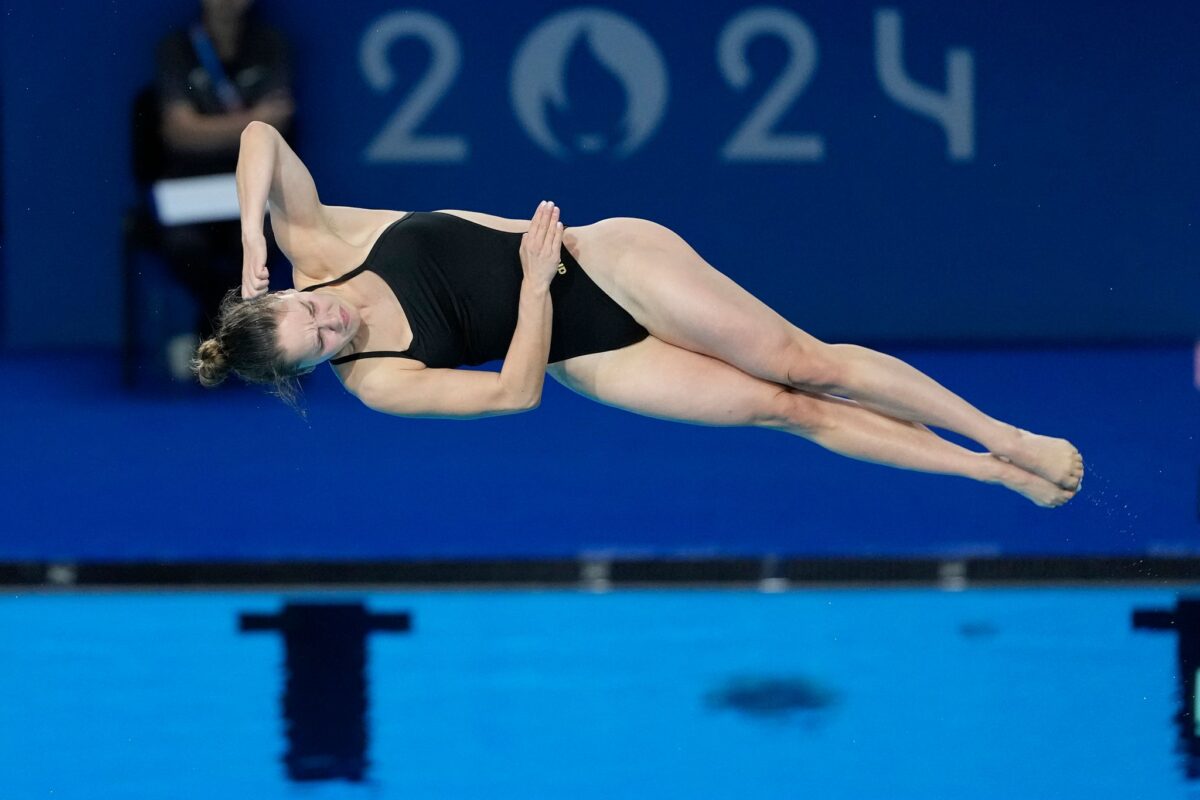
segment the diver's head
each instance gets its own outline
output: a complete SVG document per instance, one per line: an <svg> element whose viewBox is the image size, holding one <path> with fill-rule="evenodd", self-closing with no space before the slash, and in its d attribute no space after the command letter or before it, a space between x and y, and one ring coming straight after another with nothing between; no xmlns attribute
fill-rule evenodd
<svg viewBox="0 0 1200 800"><path fill-rule="evenodd" d="M333 292L320 290L306 294L290 290L243 300L233 291L221 303L214 335L200 345L192 367L203 386L217 386L233 371L247 382L268 385L287 401L295 397L295 377L308 373L342 349L356 335L362 319L356 308Z"/></svg>

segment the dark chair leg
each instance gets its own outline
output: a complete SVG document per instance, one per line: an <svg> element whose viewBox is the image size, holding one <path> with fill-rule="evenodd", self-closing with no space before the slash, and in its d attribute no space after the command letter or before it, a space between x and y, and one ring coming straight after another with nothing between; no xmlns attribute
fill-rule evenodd
<svg viewBox="0 0 1200 800"><path fill-rule="evenodd" d="M127 388L133 388L136 381L137 351L135 313L136 304L134 295L136 284L134 273L135 265L134 222L126 216L122 241L123 303L122 317L123 321L122 366L123 385Z"/></svg>

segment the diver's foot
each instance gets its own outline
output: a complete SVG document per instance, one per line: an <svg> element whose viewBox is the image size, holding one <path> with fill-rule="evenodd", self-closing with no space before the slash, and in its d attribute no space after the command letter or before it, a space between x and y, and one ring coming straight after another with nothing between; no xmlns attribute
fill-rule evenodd
<svg viewBox="0 0 1200 800"><path fill-rule="evenodd" d="M1014 427L1016 433L1010 446L1002 451L995 451L995 457L1013 464L1065 490L1077 491L1080 487L1084 471L1082 456L1070 442L1064 439L1038 435Z"/></svg>
<svg viewBox="0 0 1200 800"><path fill-rule="evenodd" d="M1063 505L1076 495L1078 489L1065 489L1039 476L1020 468L1005 459L992 455L997 463L997 482L1006 487L1022 495L1040 507L1053 508Z"/></svg>

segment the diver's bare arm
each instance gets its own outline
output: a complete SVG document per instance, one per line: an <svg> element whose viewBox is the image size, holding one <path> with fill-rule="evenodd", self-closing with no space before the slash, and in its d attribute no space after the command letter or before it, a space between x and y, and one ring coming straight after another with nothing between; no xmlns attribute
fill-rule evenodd
<svg viewBox="0 0 1200 800"><path fill-rule="evenodd" d="M258 296L268 290L269 279L266 263L267 251L262 222L269 202L272 228L276 243L298 269L304 270L302 253L306 250L303 244L308 235L321 230L324 223L321 204L310 173L283 138L272 126L261 122L252 122L242 131L236 177L241 216L243 249L242 296L246 298Z"/></svg>
<svg viewBox="0 0 1200 800"><path fill-rule="evenodd" d="M346 383L364 404L376 411L406 417L458 419L472 419L518 413L529 410L535 406L509 392L496 372L439 368L411 369L398 366L389 359L372 359L356 362L352 368L352 377Z"/></svg>
<svg viewBox="0 0 1200 800"><path fill-rule="evenodd" d="M435 418L470 419L523 412L537 408L540 402L549 350L551 329L551 302L548 287L540 288L538 282L527 280L522 285L518 321L501 372L433 368L413 369L398 366L390 359L366 359L355 362L346 376L346 384L363 403L374 410L401 416Z"/></svg>
<svg viewBox="0 0 1200 800"><path fill-rule="evenodd" d="M551 340L552 304L549 286L557 266L562 230L552 204L543 204L535 215L529 232L523 238L521 252L524 275L520 291L517 323L500 373L447 369L405 369L380 358L355 362L346 381L360 399L373 409L403 416L458 418L474 418L532 410L540 404Z"/></svg>
<svg viewBox="0 0 1200 800"><path fill-rule="evenodd" d="M309 171L276 129L264 122L252 122L242 131L237 169L237 184L243 230L261 230L262 219L269 201L273 228L277 237L294 229L312 229L323 225L322 208L315 184Z"/></svg>
<svg viewBox="0 0 1200 800"><path fill-rule="evenodd" d="M399 367L389 359L372 359L355 362L346 383L364 404L377 411L407 417L467 419L519 413L537 408L540 402L550 338L550 302L548 290L540 293L531 288L523 291L517 327L501 372L433 368L413 369Z"/></svg>
<svg viewBox="0 0 1200 800"><path fill-rule="evenodd" d="M520 289L517 323L499 376L507 394L525 407L534 408L540 403L551 342L552 324L552 307L550 285L558 270L563 231L559 218L559 210L550 201L543 201L533 216L529 228L523 235L520 250L523 277Z"/></svg>
<svg viewBox="0 0 1200 800"><path fill-rule="evenodd" d="M505 394L521 408L530 409L538 407L541 399L550 347L552 323L552 305L549 286L526 278L521 285L517 324L500 373L500 380L505 389Z"/></svg>

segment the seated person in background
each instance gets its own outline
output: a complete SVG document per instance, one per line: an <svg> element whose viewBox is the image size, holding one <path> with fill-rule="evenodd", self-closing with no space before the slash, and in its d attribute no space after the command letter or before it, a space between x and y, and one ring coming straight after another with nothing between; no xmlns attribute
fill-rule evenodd
<svg viewBox="0 0 1200 800"><path fill-rule="evenodd" d="M235 172L241 132L253 120L266 122L288 135L293 114L288 57L283 37L247 13L251 0L202 0L202 17L189 30L172 32L158 44L156 82L162 115L161 126L165 149L164 177L173 178ZM161 229L162 250L174 274L194 297L200 310L195 333L203 338L213 333L209 315L227 291L241 282L241 224L236 220L169 226ZM180 379L190 379L188 363L199 339L190 334L174 338L167 348L172 372Z"/></svg>

